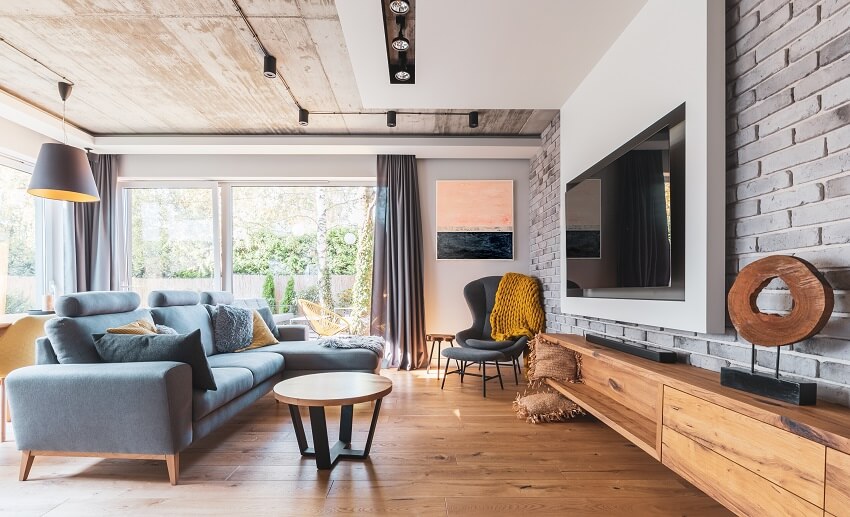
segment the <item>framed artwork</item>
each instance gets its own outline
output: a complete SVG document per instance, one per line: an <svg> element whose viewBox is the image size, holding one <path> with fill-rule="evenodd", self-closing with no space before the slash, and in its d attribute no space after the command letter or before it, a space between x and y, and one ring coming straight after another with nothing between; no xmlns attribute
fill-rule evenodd
<svg viewBox="0 0 850 517"><path fill-rule="evenodd" d="M589 179L576 185L566 192L565 196L566 218L566 258L571 259L601 259L601 179Z"/></svg>
<svg viewBox="0 0 850 517"><path fill-rule="evenodd" d="M514 219L513 180L441 180L436 182L436 194L437 260L513 260L514 246Z"/></svg>

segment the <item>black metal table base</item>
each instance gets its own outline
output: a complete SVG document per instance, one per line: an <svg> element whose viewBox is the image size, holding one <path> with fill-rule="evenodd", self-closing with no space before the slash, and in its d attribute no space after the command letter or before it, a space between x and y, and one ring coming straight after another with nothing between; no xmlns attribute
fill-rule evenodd
<svg viewBox="0 0 850 517"><path fill-rule="evenodd" d="M316 458L317 469L323 470L332 469L341 458L348 459L366 459L369 455L378 419L382 399L376 399L366 444L364 449L350 449L353 423L353 405L346 405L341 407L341 415L339 435L339 439L332 447L329 445L324 407L320 406L310 406L309 410L314 446L308 447L304 428L298 405L289 405L290 412L301 456L311 456Z"/></svg>

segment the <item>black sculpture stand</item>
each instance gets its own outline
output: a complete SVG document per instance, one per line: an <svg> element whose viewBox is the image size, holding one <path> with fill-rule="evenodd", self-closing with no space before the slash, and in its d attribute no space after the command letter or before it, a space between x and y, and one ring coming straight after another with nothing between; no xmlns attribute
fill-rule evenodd
<svg viewBox="0 0 850 517"><path fill-rule="evenodd" d="M761 374L754 371L755 359L755 349L753 345L751 367L749 371L741 368L727 367L721 367L721 385L762 396L802 406L815 405L817 397L817 384L810 382L799 382L779 378L779 347L775 348L777 355L775 372L773 376Z"/></svg>
<svg viewBox="0 0 850 517"><path fill-rule="evenodd" d="M350 459L366 459L369 455L379 414L382 399L376 399L365 449L359 450L351 449L351 443L353 419L353 405L345 405L341 407L341 414L339 439L333 447L329 446L324 407L318 406L310 406L309 410L314 446L308 447L304 428L298 406L289 405L290 412L299 448L301 455L315 457L317 468L321 470L332 469L341 458Z"/></svg>

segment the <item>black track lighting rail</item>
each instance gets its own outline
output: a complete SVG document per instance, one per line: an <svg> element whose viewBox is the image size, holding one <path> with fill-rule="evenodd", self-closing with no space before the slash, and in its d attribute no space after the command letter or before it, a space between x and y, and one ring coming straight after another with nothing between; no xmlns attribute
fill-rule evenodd
<svg viewBox="0 0 850 517"><path fill-rule="evenodd" d="M75 84L72 81L43 62L29 54L4 38L0 35L0 42L1 42L28 59L36 63L49 72L72 86Z"/></svg>

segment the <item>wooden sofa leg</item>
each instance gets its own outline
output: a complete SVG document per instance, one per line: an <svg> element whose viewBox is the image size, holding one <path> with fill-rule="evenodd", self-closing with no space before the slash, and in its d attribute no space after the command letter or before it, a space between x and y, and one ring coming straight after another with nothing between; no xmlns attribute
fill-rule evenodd
<svg viewBox="0 0 850 517"><path fill-rule="evenodd" d="M179 453L171 455L166 455L165 458L168 470L169 477L171 485L177 485L179 476L179 471L180 467L179 460Z"/></svg>
<svg viewBox="0 0 850 517"><path fill-rule="evenodd" d="M19 476L19 481L26 481L29 475L35 456L33 455L31 450L23 450L22 453L20 469Z"/></svg>

